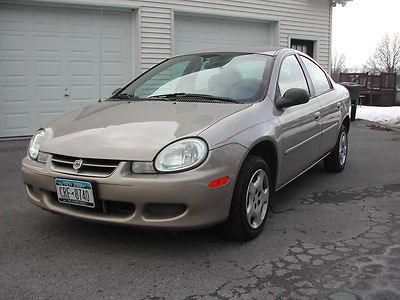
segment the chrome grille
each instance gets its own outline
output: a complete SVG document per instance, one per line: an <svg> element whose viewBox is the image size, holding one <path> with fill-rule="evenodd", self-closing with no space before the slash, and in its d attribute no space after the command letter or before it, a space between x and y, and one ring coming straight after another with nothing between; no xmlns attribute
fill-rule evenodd
<svg viewBox="0 0 400 300"><path fill-rule="evenodd" d="M99 177L107 177L111 175L119 165L120 161L115 160L97 159L83 158L75 157L53 154L51 161L51 170L62 173L69 174L84 176ZM73 169L74 163L78 160L82 160L81 167L77 170Z"/></svg>

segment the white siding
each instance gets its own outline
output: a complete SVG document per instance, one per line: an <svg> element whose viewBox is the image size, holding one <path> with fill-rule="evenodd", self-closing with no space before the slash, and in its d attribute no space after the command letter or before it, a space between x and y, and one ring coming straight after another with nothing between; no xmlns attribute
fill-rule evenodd
<svg viewBox="0 0 400 300"><path fill-rule="evenodd" d="M141 61L141 70L143 71L148 69L154 65L167 58L171 57L172 53L172 49L173 35L172 31L173 21L173 13L171 9L163 5L159 5L155 2L149 1L142 1L145 2L140 11L140 22L141 27L140 31L141 35L140 53ZM153 6L146 6L152 2Z"/></svg>
<svg viewBox="0 0 400 300"><path fill-rule="evenodd" d="M291 37L311 39L317 41L317 60L327 69L329 65L331 21L330 0L107 0L43 0L46 2L93 5L106 6L128 7L138 9L138 25L140 25L138 32L139 44L137 48L137 61L140 65L138 69L143 71L173 54L174 22L174 14L186 12L208 15L229 17L240 19L253 19L279 21L279 47L288 47Z"/></svg>
<svg viewBox="0 0 400 300"><path fill-rule="evenodd" d="M330 6L328 0L221 0L217 1L207 0L165 0L161 1L147 0L133 1L137 6L142 6L142 13L141 33L142 43L140 49L142 57L142 71L172 54L173 40L173 23L174 13L185 12L197 13L207 15L222 15L227 17L231 16L235 18L252 18L279 21L280 29L279 47L288 47L290 36L303 37L316 40L318 44L318 52L317 57L322 66L327 69L329 65L330 41Z"/></svg>

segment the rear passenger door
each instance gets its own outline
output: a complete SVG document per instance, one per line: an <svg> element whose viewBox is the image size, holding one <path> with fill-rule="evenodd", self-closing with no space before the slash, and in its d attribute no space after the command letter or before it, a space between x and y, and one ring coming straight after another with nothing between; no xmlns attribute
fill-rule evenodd
<svg viewBox="0 0 400 300"><path fill-rule="evenodd" d="M305 69L309 76L314 93L312 101L318 102L320 106L321 118L320 122L321 126L321 156L332 150L335 145L339 132L340 127L341 109L341 103L335 94L333 88L331 81L328 78L325 72L315 62L304 56L300 55L301 60Z"/></svg>
<svg viewBox="0 0 400 300"><path fill-rule="evenodd" d="M320 117L320 106L318 102L311 100L307 103L277 110L281 125L282 145L282 152L281 174L278 186L291 180L309 167L320 158L321 130L319 121ZM306 77L296 55L292 54L283 59L280 70L278 80L276 97L282 97L286 91L292 88L301 88L307 90L310 94L311 90L307 83Z"/></svg>

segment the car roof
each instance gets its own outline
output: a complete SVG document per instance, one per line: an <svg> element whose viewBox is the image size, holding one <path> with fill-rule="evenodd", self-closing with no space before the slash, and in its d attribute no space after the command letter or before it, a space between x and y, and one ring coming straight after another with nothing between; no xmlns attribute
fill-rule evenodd
<svg viewBox="0 0 400 300"><path fill-rule="evenodd" d="M206 50L191 52L187 52L174 56L175 57L183 56L188 55L199 55L208 54L229 53L240 53L257 54L261 54L273 56L276 56L281 53L283 54L288 53L300 52L296 50L288 48L269 47L265 47L261 49L260 48L256 49L252 48L246 49L224 49L222 48Z"/></svg>

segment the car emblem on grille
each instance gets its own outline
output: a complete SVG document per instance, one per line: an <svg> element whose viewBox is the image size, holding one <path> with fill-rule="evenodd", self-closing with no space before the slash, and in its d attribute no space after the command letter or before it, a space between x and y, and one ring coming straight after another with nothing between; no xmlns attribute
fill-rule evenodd
<svg viewBox="0 0 400 300"><path fill-rule="evenodd" d="M82 167L83 161L82 159L77 159L79 160L75 160L73 164L73 169L76 171L80 171L78 170Z"/></svg>

